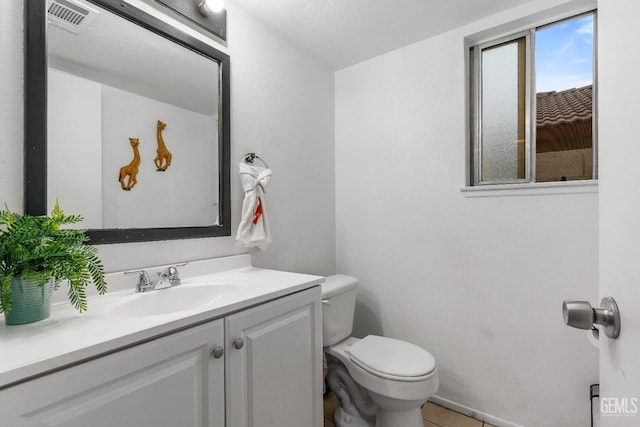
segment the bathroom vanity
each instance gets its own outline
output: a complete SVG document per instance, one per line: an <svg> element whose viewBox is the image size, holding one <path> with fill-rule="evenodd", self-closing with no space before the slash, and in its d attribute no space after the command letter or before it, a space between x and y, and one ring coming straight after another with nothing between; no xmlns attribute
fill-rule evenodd
<svg viewBox="0 0 640 427"><path fill-rule="evenodd" d="M3 422L13 427L41 425L72 426L189 426L236 427L270 425L283 427L322 426L322 362L320 288L322 277L253 268L247 255L191 263L183 268L183 285L142 294L134 294L135 279L126 278L128 289L89 299L89 312L75 315L68 303L54 305L50 319L24 326L0 326L0 410ZM124 276L110 276L121 283Z"/></svg>

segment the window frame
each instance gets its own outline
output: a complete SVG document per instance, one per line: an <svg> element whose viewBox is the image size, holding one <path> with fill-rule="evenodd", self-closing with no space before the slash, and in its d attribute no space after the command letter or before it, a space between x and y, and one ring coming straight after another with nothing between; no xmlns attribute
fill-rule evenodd
<svg viewBox="0 0 640 427"><path fill-rule="evenodd" d="M597 99L597 60L598 56L597 43L597 8L590 9L555 17L508 34L472 43L467 45L469 65L469 102L470 116L469 149L470 157L469 162L468 187L512 186L554 184L590 183L597 182L598 176ZM547 27L569 20L582 17L587 15L593 15L593 68L592 131L593 171L591 179L566 181L536 182L536 176L536 60L535 56L536 42L536 32ZM482 73L482 54L485 50L515 41L525 37L525 178L488 180L482 179Z"/></svg>

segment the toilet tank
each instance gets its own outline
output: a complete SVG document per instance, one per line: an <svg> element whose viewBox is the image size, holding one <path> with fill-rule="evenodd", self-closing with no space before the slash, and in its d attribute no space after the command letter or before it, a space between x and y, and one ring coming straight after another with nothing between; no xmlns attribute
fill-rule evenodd
<svg viewBox="0 0 640 427"><path fill-rule="evenodd" d="M356 298L356 290L358 283L356 278L346 275L339 274L327 277L325 282L321 285L322 301L322 320L323 342L324 347L333 345L341 341L350 336L353 328L353 323Z"/></svg>

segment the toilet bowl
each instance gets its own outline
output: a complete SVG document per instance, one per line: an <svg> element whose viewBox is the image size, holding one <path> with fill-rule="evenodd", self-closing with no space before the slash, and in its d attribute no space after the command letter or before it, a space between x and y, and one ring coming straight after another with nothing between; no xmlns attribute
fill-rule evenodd
<svg viewBox="0 0 640 427"><path fill-rule="evenodd" d="M323 344L325 352L333 362L329 367L328 382L330 387L337 395L342 406L336 412L334 419L336 427L356 426L373 427L423 427L421 407L437 390L439 384L435 360L429 352L413 344L395 339L373 335L360 339L351 336L357 284L357 279L344 275L328 276L322 287L323 319Z"/></svg>

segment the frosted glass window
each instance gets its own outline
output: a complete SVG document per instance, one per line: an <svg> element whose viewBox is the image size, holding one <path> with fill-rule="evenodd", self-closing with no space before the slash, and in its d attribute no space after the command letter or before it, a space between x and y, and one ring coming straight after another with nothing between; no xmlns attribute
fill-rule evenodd
<svg viewBox="0 0 640 427"><path fill-rule="evenodd" d="M482 179L492 181L496 180L511 181L524 178L525 169L524 146L524 130L525 114L524 107L524 58L524 38L515 41L484 50L482 54L482 129Z"/></svg>

